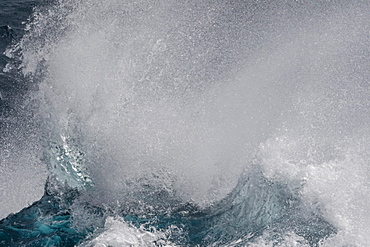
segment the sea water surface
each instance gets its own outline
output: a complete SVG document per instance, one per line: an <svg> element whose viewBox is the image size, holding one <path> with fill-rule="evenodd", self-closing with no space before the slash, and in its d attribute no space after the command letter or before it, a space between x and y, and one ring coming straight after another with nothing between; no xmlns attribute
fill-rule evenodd
<svg viewBox="0 0 370 247"><path fill-rule="evenodd" d="M370 242L370 215L367 210L370 200L370 126L370 58L370 1L272 1L241 1L155 0L137 1L115 0L100 1L96 0L1 0L0 5L0 168L0 246L363 246Z"/></svg>

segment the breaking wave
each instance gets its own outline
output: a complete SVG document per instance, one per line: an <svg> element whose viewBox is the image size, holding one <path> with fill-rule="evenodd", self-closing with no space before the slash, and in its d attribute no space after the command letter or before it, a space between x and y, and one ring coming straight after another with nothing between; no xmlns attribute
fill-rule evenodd
<svg viewBox="0 0 370 247"><path fill-rule="evenodd" d="M27 113L28 124L19 124L17 136L33 136L20 145L10 140L15 139L10 129L6 138L14 155L0 155L6 166L22 157L33 157L31 161L20 161L25 167L45 165L48 173L42 198L19 212L0 220L0 244L8 246L346 246L365 246L369 241L369 215L366 210L369 202L369 148L370 143L369 118L369 20L367 16L370 6L367 1L304 2L246 1L134 1L61 0L39 4L28 21L22 37L12 43L5 52L8 61L3 74L29 83L20 104L20 114ZM30 172L24 172L19 178L30 179Z"/></svg>

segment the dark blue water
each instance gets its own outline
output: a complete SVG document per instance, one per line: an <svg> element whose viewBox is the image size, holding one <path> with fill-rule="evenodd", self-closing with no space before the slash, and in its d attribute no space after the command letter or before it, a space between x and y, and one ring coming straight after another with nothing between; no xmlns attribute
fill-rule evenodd
<svg viewBox="0 0 370 247"><path fill-rule="evenodd" d="M367 240L368 173L370 133L367 125L370 108L368 43L370 39L367 12L370 6L366 1L328 3L324 1L303 2L289 1L279 4L274 1L197 2L153 1L134 3L123 1L2 1L0 6L0 181L4 212L14 212L0 220L0 246L203 246L353 246L362 246ZM24 185L28 180L44 184L44 189L25 199L28 191L8 190L7 184ZM10 196L24 206L21 211L9 205ZM112 218L128 227L116 229L108 223ZM143 240L147 232L155 240Z"/></svg>

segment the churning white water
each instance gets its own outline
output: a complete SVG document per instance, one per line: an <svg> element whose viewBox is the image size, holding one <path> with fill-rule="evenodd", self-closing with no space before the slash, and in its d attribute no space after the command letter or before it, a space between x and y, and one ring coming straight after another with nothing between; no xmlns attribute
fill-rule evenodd
<svg viewBox="0 0 370 247"><path fill-rule="evenodd" d="M94 189L84 200L99 206L112 207L136 201L148 186L154 190L167 190L184 200L204 207L222 198L234 188L241 173L251 168L252 159L258 160L265 177L271 181L277 181L293 188L301 188L300 195L308 206L337 228L339 232L322 242L322 246L365 246L370 240L370 214L367 209L370 202L369 166L370 154L370 90L369 78L370 4L366 1L314 1L309 3L301 1L216 1L132 1L61 0L52 5L37 9L29 26L29 30L22 40L7 51L9 58L21 53L21 62L19 66L23 74L38 83L38 91L29 93L40 102L38 108L43 134L42 146L46 146L44 162L48 164L49 170L74 187L91 183ZM61 145L69 152L65 155L77 160L78 177L71 179L51 165L59 161L54 148ZM286 235L286 246L301 242L301 237L292 233ZM273 244L261 236L256 244L269 246ZM126 223L112 221L107 234L118 224ZM7 65L7 70L17 69L15 63ZM147 233L142 233L150 239L155 237ZM28 172L20 177L30 177Z"/></svg>

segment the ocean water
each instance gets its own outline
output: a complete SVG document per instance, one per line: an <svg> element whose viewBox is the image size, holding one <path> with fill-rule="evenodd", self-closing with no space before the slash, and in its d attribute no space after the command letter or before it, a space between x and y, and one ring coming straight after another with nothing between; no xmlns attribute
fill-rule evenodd
<svg viewBox="0 0 370 247"><path fill-rule="evenodd" d="M370 200L370 74L369 69L370 1L195 1L155 0L137 1L115 0L35 0L1 0L0 5L0 188L2 197L0 208L0 246L326 246L367 246L370 241L370 215L367 210Z"/></svg>

